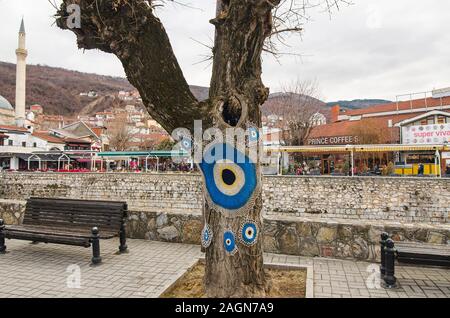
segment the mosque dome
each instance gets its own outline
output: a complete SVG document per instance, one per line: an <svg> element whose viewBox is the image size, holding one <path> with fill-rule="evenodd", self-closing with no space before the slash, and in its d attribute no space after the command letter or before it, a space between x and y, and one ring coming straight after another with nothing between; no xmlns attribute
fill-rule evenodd
<svg viewBox="0 0 450 318"><path fill-rule="evenodd" d="M14 110L12 106L7 99L0 95L0 109L13 110Z"/></svg>

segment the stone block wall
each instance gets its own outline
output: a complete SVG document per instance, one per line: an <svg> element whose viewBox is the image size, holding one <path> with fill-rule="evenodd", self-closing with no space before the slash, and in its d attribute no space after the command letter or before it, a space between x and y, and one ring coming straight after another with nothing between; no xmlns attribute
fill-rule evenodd
<svg viewBox="0 0 450 318"><path fill-rule="evenodd" d="M371 261L378 261L380 255L379 238L383 231L390 233L396 241L407 241L440 244L448 244L450 240L450 228L444 225L398 224L394 223L381 225L374 224L370 222L352 221L338 223L333 221L315 220L296 217L281 217L265 217L264 222L264 234L262 238L265 252L313 257L317 256L330 258L353 259ZM177 243L194 244L199 245L202 227L202 216L197 214L164 213L137 211L130 211L127 223L127 234L129 238ZM20 224L23 218L26 201L14 201L2 199L0 203L0 218L4 219L7 224Z"/></svg>
<svg viewBox="0 0 450 318"><path fill-rule="evenodd" d="M449 221L448 217L450 209L450 179L413 178L327 177L286 177L273 176L264 178L264 216L303 217L320 220L373 221L389 221L415 223L445 224ZM28 173L0 173L0 199L23 200L33 196L112 200L124 200L128 202L130 209L154 212L201 214L202 202L201 176L192 174L134 174L130 173L100 174Z"/></svg>
<svg viewBox="0 0 450 318"><path fill-rule="evenodd" d="M379 256L378 240L382 230L392 234L395 240L441 244L450 244L450 226L448 222L448 215L450 208L450 179L404 178L289 177L264 177L264 247L266 252L297 255L376 260ZM0 216L9 224L18 224L22 222L26 199L35 196L81 199L121 200L128 201L130 214L127 226L128 236L132 238L194 244L200 244L202 197L201 176L191 174L72 174L50 173L0 173Z"/></svg>
<svg viewBox="0 0 450 318"><path fill-rule="evenodd" d="M90 173L86 174L52 173L0 173L0 199L26 200L30 197L47 197L81 199L126 201L131 209L139 210L174 213L201 213L202 201L202 190L199 176L188 174L141 174L125 173L103 174Z"/></svg>
<svg viewBox="0 0 450 318"><path fill-rule="evenodd" d="M450 179L369 177L289 177L265 177L264 182L264 207L266 215L273 216L290 216L314 218L329 220L336 219L340 220L387 221L421 223L444 224L449 222L450 200Z"/></svg>

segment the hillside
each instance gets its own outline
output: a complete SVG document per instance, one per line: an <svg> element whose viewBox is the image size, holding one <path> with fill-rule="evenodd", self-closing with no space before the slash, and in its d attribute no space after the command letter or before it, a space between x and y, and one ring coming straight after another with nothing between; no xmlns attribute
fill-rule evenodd
<svg viewBox="0 0 450 318"><path fill-rule="evenodd" d="M344 109L359 109L377 105L391 103L391 101L379 99L358 99L356 100L348 101L342 100L344 101L331 102L327 103L327 106L331 107L337 105Z"/></svg>
<svg viewBox="0 0 450 318"><path fill-rule="evenodd" d="M281 116L287 116L292 113L296 113L299 111L298 107L293 108L291 104L293 100L299 103L299 107L303 107L307 105L310 109L314 111L318 111L327 115L329 111L329 109L323 101L317 99L310 96L301 95L292 93L289 94L285 93L272 93L269 97L265 104L263 104L262 109L262 113L266 116L273 114Z"/></svg>
<svg viewBox="0 0 450 318"><path fill-rule="evenodd" d="M132 90L133 88L126 79L84 73L57 68L37 65L27 65L27 105L39 104L44 107L45 113L55 115L72 115L80 113L82 109L94 100L84 96L80 96L80 93L92 90L97 91L100 96L104 96L116 94L121 90ZM14 105L15 103L15 64L0 62L0 94L6 98Z"/></svg>
<svg viewBox="0 0 450 318"><path fill-rule="evenodd" d="M124 78L98 75L39 65L27 65L27 105L39 104L43 106L46 114L70 116L81 114L88 115L103 111L112 107L122 107L131 102L125 102L117 98L117 93L122 90L127 91L134 90L133 86ZM0 62L0 94L10 101L14 106L15 94L15 64ZM339 104L344 108L350 109L361 108L377 104L388 102L383 100L365 100L341 101L327 104L321 101L308 96L297 96L299 100L306 99L317 109L326 114L331 106ZM295 110L285 105L286 94L280 93L273 93L262 107L263 115L275 114L283 116ZM191 86L192 93L200 100L208 99L208 87ZM79 94L92 90L96 91L100 95L96 98L90 98Z"/></svg>

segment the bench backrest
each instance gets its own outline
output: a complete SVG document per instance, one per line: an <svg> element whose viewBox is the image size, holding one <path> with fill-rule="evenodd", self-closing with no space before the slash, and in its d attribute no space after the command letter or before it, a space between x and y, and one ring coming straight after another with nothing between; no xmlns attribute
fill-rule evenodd
<svg viewBox="0 0 450 318"><path fill-rule="evenodd" d="M127 215L127 202L101 201L74 200L66 199L40 198L30 198L27 202L23 224L26 225L33 225L56 226L71 228L83 228L90 229L95 226L99 227L100 231L119 231L122 223Z"/></svg>

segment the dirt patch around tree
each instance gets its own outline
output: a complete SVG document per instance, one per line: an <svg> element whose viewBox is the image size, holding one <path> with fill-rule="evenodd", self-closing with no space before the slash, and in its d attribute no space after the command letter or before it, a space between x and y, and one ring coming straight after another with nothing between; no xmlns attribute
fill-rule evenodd
<svg viewBox="0 0 450 318"><path fill-rule="evenodd" d="M286 269L279 267L272 267L268 266L266 269L267 274L272 278L272 287L270 292L267 296L267 298L305 298L306 292L306 282L307 272L306 268L298 268ZM160 298L205 298L205 291L203 283L204 273L205 275L205 266L203 262L199 262L195 265L173 285L160 296Z"/></svg>

